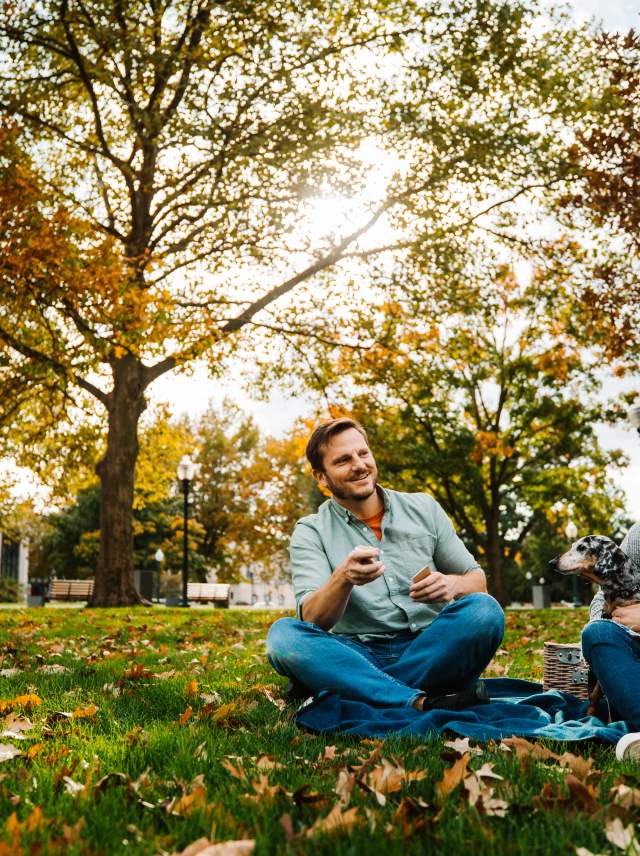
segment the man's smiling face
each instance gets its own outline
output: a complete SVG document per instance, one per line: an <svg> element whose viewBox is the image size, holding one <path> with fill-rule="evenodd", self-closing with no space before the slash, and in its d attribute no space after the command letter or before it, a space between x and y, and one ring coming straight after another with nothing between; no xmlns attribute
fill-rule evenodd
<svg viewBox="0 0 640 856"><path fill-rule="evenodd" d="M338 499L355 501L368 499L375 491L377 480L377 467L373 456L364 437L356 428L349 428L332 436L322 450L324 470L315 470L314 474L319 483L326 488Z"/></svg>

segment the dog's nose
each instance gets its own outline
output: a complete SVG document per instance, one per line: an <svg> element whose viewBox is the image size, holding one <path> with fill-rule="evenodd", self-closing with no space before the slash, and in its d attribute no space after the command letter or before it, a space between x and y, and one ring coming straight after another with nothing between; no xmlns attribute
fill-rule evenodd
<svg viewBox="0 0 640 856"><path fill-rule="evenodd" d="M552 570L557 570L558 562L558 557L553 557L548 563L549 568Z"/></svg>

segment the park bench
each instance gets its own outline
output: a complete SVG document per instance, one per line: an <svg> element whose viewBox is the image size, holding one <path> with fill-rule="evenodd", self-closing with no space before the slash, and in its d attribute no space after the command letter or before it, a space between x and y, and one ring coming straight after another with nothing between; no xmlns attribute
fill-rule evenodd
<svg viewBox="0 0 640 856"><path fill-rule="evenodd" d="M87 601L91 596L93 592L94 580L75 580L55 579L50 582L48 592L46 596L46 601Z"/></svg>
<svg viewBox="0 0 640 856"><path fill-rule="evenodd" d="M189 582L187 585L187 596L189 601L198 602L213 602L215 606L228 607L229 603L229 597L230 585L222 583L211 583Z"/></svg>

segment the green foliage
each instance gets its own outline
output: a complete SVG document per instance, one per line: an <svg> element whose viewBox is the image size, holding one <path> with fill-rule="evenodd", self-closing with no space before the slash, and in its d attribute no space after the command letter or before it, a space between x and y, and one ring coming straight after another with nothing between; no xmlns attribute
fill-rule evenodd
<svg viewBox="0 0 640 856"><path fill-rule="evenodd" d="M572 338L564 321L564 311L570 311L570 299L560 283L539 271L529 286L519 285L510 271L503 269L484 288L485 303L439 323L413 316L401 303L383 305L370 329L376 344L365 353L343 350L327 377L332 396L361 418L366 427L384 479L393 488L432 493L452 517L463 537L489 572L489 583L500 600L508 599L502 568L505 559L516 562L526 572L522 551L531 535L551 528L560 535L572 514L580 532L614 532L623 506L622 493L613 486L609 470L626 462L620 451L605 452L599 445L594 428L599 421L612 422L622 417L621 408L601 403L598 365ZM340 375L347 375L350 394L341 393Z"/></svg>
<svg viewBox="0 0 640 856"><path fill-rule="evenodd" d="M7 577L2 576L0 579L0 602L7 603L16 603L20 599L21 591L21 587L17 580Z"/></svg>

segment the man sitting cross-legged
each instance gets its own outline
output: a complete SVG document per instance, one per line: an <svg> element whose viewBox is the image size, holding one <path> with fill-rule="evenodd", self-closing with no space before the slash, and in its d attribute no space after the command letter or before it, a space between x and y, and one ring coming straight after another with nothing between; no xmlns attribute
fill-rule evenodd
<svg viewBox="0 0 640 856"><path fill-rule="evenodd" d="M504 630L504 615L498 603L486 593L485 575L454 531L453 525L439 504L429 494L396 492L377 486L377 469L363 426L345 417L317 427L305 450L316 480L332 494L316 513L299 520L289 546L298 617L280 619L271 627L267 642L268 659L277 672L290 678L303 696L327 690L377 706L412 706L419 710L437 707L459 708L488 701L484 685L477 680L499 646ZM426 566L432 572L416 583L411 579Z"/></svg>

